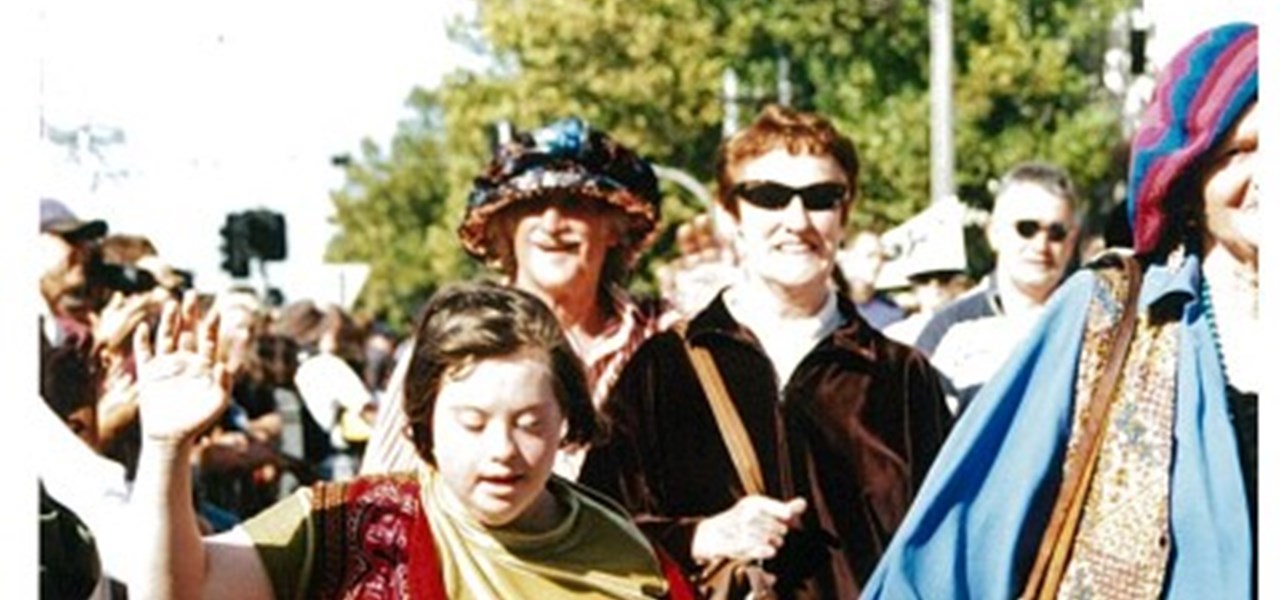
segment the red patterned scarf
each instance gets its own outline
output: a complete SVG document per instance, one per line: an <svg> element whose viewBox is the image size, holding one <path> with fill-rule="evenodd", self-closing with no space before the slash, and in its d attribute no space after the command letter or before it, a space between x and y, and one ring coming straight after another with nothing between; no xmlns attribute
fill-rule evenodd
<svg viewBox="0 0 1280 600"><path fill-rule="evenodd" d="M428 521L420 504L419 482L412 474L361 478L348 482L316 485L312 511L316 530L314 555L317 563L311 571L310 596L319 599L386 599L443 600L447 598L437 553Z"/></svg>

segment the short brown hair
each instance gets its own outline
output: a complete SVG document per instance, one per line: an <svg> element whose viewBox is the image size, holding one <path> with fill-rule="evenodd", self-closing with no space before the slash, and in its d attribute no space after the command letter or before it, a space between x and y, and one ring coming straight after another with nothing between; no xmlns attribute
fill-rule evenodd
<svg viewBox="0 0 1280 600"><path fill-rule="evenodd" d="M787 107L772 104L767 106L749 127L734 134L723 143L718 153L716 166L718 189L717 198L722 207L732 214L737 215L737 201L732 192L735 182L731 173L744 162L757 158L777 149L786 149L789 153L832 157L846 175L850 203L857 197L859 170L859 160L852 140L838 131L827 119L817 114L798 111Z"/></svg>
<svg viewBox="0 0 1280 600"><path fill-rule="evenodd" d="M420 456L430 464L435 464L432 424L436 402L444 377L458 369L480 360L507 356L530 349L544 356L553 374L555 395L569 426L563 443L591 442L599 428L582 363L570 345L553 313L536 297L517 289L488 282L451 284L437 292L425 307L416 330L413 352L405 382L404 407L412 440Z"/></svg>

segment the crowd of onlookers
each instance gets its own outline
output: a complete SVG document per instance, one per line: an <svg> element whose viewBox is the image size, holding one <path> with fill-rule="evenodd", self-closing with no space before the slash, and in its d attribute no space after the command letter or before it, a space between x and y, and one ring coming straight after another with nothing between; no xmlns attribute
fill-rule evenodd
<svg viewBox="0 0 1280 600"><path fill-rule="evenodd" d="M298 486L353 475L397 353L398 336L381 321L357 317L337 305L324 305L305 299L272 306L266 295L245 284L221 290L193 289L190 275L172 267L144 235L111 232L105 219L80 219L60 199L41 199L40 393L45 405L84 445L73 453L52 453L44 463L64 463L40 474L48 502L68 506L49 512L63 520L83 511L91 531L111 531L125 513L89 509L102 493L122 500L135 476L141 440L132 336L141 322L156 323L164 303L192 292L203 311L220 315L220 342L217 359L231 380L229 408L200 439L189 459L196 480L193 501L199 509L201 530L211 533L226 530L285 496ZM87 583L68 580L55 567L41 582L55 589ZM97 467L107 476L92 483L69 480ZM119 586L124 575L108 568L107 579Z"/></svg>
<svg viewBox="0 0 1280 600"><path fill-rule="evenodd" d="M719 149L715 207L677 229L680 257L658 270L660 296L640 298L627 291L631 269L660 231L662 198L651 165L605 133L573 117L513 136L476 180L457 234L462 248L493 268L488 282L447 284L421 308L412 330L398 335L377 319L301 298L274 305L251 286L201 290L142 235L112 232L105 220L80 217L55 198L40 200L40 396L41 590L48 598L209 595L224 597L525 597L952 597L1107 593L1196 597L1213 581L1248 591L1253 545L1213 567L1186 544L1171 555L1169 540L1255 539L1257 358L1242 349L1257 312L1256 150L1256 27L1234 25L1206 32L1182 51L1192 68L1166 72L1154 103L1167 113L1135 138L1127 223L1105 235L1106 252L1081 256L1079 201L1069 173L1039 160L1012 165L999 181L984 232L996 264L975 283L961 268L907 270L907 288L878 286L884 254L876 231L850 231L862 167L854 142L820 115L771 105ZM1140 524L1141 541L1119 545L1126 531L1103 518L1109 510ZM1190 108L1184 99L1211 86L1214 93Z"/></svg>

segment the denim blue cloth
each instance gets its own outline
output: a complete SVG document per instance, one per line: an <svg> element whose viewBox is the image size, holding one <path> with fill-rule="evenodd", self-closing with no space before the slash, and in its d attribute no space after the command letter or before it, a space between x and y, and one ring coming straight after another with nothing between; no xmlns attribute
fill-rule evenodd
<svg viewBox="0 0 1280 600"><path fill-rule="evenodd" d="M1061 470L1071 424L1077 366L1088 303L1098 279L1086 269L1070 278L1053 297L1039 323L994 379L988 382L953 430L896 535L864 589L863 598L1016 598L1029 572L1062 477ZM1199 259L1190 256L1180 267L1150 266L1145 273L1140 301L1145 310L1158 301L1182 305L1175 412L1174 451L1170 506L1172 544L1165 598L1250 598L1252 593L1250 527L1246 493L1226 401L1226 380L1200 297Z"/></svg>

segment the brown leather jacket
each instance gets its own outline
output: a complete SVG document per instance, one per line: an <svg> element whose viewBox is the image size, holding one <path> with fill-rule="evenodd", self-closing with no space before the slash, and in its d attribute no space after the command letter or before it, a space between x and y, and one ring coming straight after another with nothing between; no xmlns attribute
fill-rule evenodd
<svg viewBox="0 0 1280 600"><path fill-rule="evenodd" d="M952 424L938 377L923 354L886 338L859 317L852 303L841 297L839 307L845 322L803 359L786 385L780 387L772 364L748 329L734 321L720 296L688 323L688 341L709 348L755 448L769 494L780 499L803 496L809 502L801 528L788 534L780 554L765 566L778 577L777 587L782 598L855 598L905 513ZM692 572L697 572L689 551L694 528L701 519L729 509L744 492L680 337L670 330L652 338L642 346L622 374L604 409L611 435L588 454L580 480L618 499L631 511L642 528Z"/></svg>

